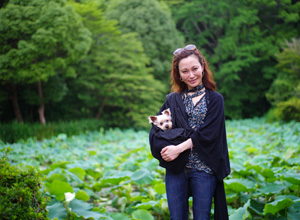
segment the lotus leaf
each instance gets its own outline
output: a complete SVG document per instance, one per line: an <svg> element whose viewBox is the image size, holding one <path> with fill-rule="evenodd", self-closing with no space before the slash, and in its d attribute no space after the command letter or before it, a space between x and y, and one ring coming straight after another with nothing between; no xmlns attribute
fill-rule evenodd
<svg viewBox="0 0 300 220"><path fill-rule="evenodd" d="M72 212L77 213L75 214L79 217L83 217L86 219L91 218L98 219L101 217L105 217L105 215L103 214L92 211L93 206L87 203L80 200L75 199L70 202L69 207L70 207Z"/></svg>
<svg viewBox="0 0 300 220"><path fill-rule="evenodd" d="M283 209L286 209L292 205L293 203L292 199L285 197L277 197L273 202L269 203L266 204L264 209L264 213L266 214L270 213L274 215L276 213Z"/></svg>
<svg viewBox="0 0 300 220"><path fill-rule="evenodd" d="M75 167L77 168L70 168L69 171L77 176L80 180L84 180L84 178L86 174L85 170L79 167Z"/></svg>
<svg viewBox="0 0 300 220"><path fill-rule="evenodd" d="M140 169L142 170L139 170L133 173L132 177L131 175L131 180L137 184L140 185L150 184L154 179L154 177L149 171L145 169Z"/></svg>
<svg viewBox="0 0 300 220"><path fill-rule="evenodd" d="M128 215L121 213L115 213L111 214L112 219L115 220L131 220L131 219Z"/></svg>
<svg viewBox="0 0 300 220"><path fill-rule="evenodd" d="M73 189L71 185L69 183L58 180L54 180L52 183L46 182L45 184L46 188L51 194L56 196L57 199L61 201L65 199L64 193L69 192L73 193Z"/></svg>
<svg viewBox="0 0 300 220"><path fill-rule="evenodd" d="M250 204L250 200L248 200L246 204L242 207L241 207L235 211L231 216L230 214L229 220L246 220L250 215L250 214L247 209L248 209L248 208Z"/></svg>
<svg viewBox="0 0 300 220"><path fill-rule="evenodd" d="M300 185L300 173L298 173L291 171L287 171L289 172L282 173L282 175L283 179L284 179L289 182L296 185Z"/></svg>
<svg viewBox="0 0 300 220"><path fill-rule="evenodd" d="M154 220L154 218L149 211L145 210L141 210L143 209L135 211L132 214L133 218L136 220Z"/></svg>
<svg viewBox="0 0 300 220"><path fill-rule="evenodd" d="M88 193L82 190L78 190L80 191L76 192L76 199L82 200L86 202L90 199L90 196L87 194Z"/></svg>
<svg viewBox="0 0 300 220"><path fill-rule="evenodd" d="M230 180L225 180L226 187L233 191L237 193L242 192L250 192L254 190L255 188L255 183L249 180L245 179L228 179Z"/></svg>
<svg viewBox="0 0 300 220"><path fill-rule="evenodd" d="M49 211L48 215L49 219L52 219L57 218L59 220L63 220L67 218L67 213L66 209L63 205L62 203L58 202L54 203L53 205L47 206L48 211Z"/></svg>
<svg viewBox="0 0 300 220"><path fill-rule="evenodd" d="M137 204L138 205L133 206L133 208L142 209L148 210L149 209L153 208L155 206L159 205L159 201L152 201L154 200L146 202L145 202Z"/></svg>
<svg viewBox="0 0 300 220"><path fill-rule="evenodd" d="M268 195L277 194L281 192L283 190L287 188L288 188L289 185L288 184L280 183L271 183L267 184L268 185L261 187L263 188L258 189L259 193L263 194L264 195Z"/></svg>

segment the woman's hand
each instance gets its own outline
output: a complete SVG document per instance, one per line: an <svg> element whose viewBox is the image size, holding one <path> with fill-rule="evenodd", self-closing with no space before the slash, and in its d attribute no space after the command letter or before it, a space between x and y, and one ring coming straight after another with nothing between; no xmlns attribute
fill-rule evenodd
<svg viewBox="0 0 300 220"><path fill-rule="evenodd" d="M160 153L163 159L168 162L175 160L179 155L181 153L186 150L190 149L194 146L193 145L191 138L189 138L189 139L185 141L178 145L170 145L163 148Z"/></svg>
<svg viewBox="0 0 300 220"><path fill-rule="evenodd" d="M178 145L171 145L164 147L161 151L161 155L164 160L168 162L172 161L178 157L181 152L178 147Z"/></svg>

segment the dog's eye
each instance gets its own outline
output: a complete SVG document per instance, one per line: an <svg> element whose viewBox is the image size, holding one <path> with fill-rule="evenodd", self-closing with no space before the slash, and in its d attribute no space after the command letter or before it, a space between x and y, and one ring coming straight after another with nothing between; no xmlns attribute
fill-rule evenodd
<svg viewBox="0 0 300 220"><path fill-rule="evenodd" d="M161 121L160 125L162 126L163 124Z"/></svg>
<svg viewBox="0 0 300 220"><path fill-rule="evenodd" d="M169 120L166 120L166 122L169 122Z"/></svg>

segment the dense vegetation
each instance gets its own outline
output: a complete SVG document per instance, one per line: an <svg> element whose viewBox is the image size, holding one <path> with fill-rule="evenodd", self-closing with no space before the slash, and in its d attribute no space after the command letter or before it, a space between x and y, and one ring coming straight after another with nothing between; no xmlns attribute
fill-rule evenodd
<svg viewBox="0 0 300 220"><path fill-rule="evenodd" d="M101 128L105 129L104 124L101 120L96 121L93 119L85 119L83 120L78 120L63 122L65 121L53 122L49 122L45 125L38 123L31 124L25 123L19 124L16 122L4 124L0 124L0 142L9 143L13 143L31 138L38 140L49 139L53 136L56 136L62 133L66 134L69 137L74 135L78 135L82 133L86 133L89 131L98 130Z"/></svg>
<svg viewBox="0 0 300 220"><path fill-rule="evenodd" d="M173 11L174 17L178 29L183 32L187 42L194 42L198 46L204 50L208 60L213 67L218 88L225 98L226 115L233 118L260 116L267 112L271 104L266 99L266 93L281 93L282 100L286 101L294 95L295 85L299 85L299 41L294 45L292 50L297 51L297 58L281 54L286 58L285 65L286 69L276 68L277 63L282 63L282 57L276 57L280 52L286 41L290 42L294 38L299 38L300 1L281 0L277 1L269 0L244 0L240 1L230 0L219 1L201 0L193 0L180 4ZM290 84L285 83L286 87L283 88L273 82L282 75L292 78L292 73L288 73L287 69L294 69L298 74L295 84ZM272 85L273 91L268 91Z"/></svg>
<svg viewBox="0 0 300 220"><path fill-rule="evenodd" d="M7 161L23 169L32 166L41 172L45 179L42 185L43 191L51 200L48 204L49 218L68 219L74 219L79 216L83 219L107 219L120 220L141 219L145 220L162 219L169 219L163 178L165 169L158 167L158 161L151 156L148 140L148 132L141 131L113 129L105 131L103 129L76 136L68 137L65 133L41 142L31 139L12 144L0 144L0 149L10 148L12 150L8 157ZM225 180L225 186L229 208L230 220L253 219L266 219L296 220L300 218L300 176L299 172L300 156L299 144L300 140L300 123L293 122L287 123L267 123L263 119L247 120L226 121L229 149L232 172Z"/></svg>
<svg viewBox="0 0 300 220"><path fill-rule="evenodd" d="M188 43L194 43L203 51L213 70L217 84L218 91L225 97L226 118L245 118L264 115L268 112L268 118L275 120L300 120L299 84L300 57L299 53L300 9L300 2L293 0L243 0L239 1L231 0L218 1L202 0L185 1L181 0L130 0L126 1L114 0L49 0L45 1L33 0L5 0L0 5L0 121L6 123L15 119L19 122L41 122L92 118L101 119L107 126L144 128L148 126L145 117L157 112L169 90L169 73L173 50Z"/></svg>
<svg viewBox="0 0 300 220"><path fill-rule="evenodd" d="M224 96L226 119L239 119L227 121L229 150L232 172L225 182L230 220L255 219L300 220L300 176L299 172L300 116L300 2L295 0L141 0L5 0L0 2L0 195L0 218L18 219L27 215L34 218L81 219L136 220L169 219L163 176L164 171L150 153L146 129L150 127L146 116L157 113L170 89L169 80L172 52L177 48L193 42L203 53L213 71L218 91ZM265 119L241 120L263 115ZM17 211L11 212L12 205Z"/></svg>
<svg viewBox="0 0 300 220"><path fill-rule="evenodd" d="M27 171L22 171L15 167L10 165L6 160L7 153L10 151L10 148L4 149L0 148L3 155L0 155L0 219L5 220L33 219L46 220L48 212L46 208L47 204L47 198L43 196L40 190L41 186L41 179L39 174L32 168Z"/></svg>

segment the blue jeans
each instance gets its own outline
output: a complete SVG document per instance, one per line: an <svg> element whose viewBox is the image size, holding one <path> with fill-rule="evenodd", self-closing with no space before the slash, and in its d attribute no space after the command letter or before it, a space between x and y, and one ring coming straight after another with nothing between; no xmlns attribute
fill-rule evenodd
<svg viewBox="0 0 300 220"><path fill-rule="evenodd" d="M166 171L166 175L165 177L167 197L171 220L188 220L189 208L189 197L192 196L193 200L193 220L210 220L210 215L212 200L216 186L216 176L202 172L195 169L186 168L177 174L173 174L172 172Z"/></svg>

